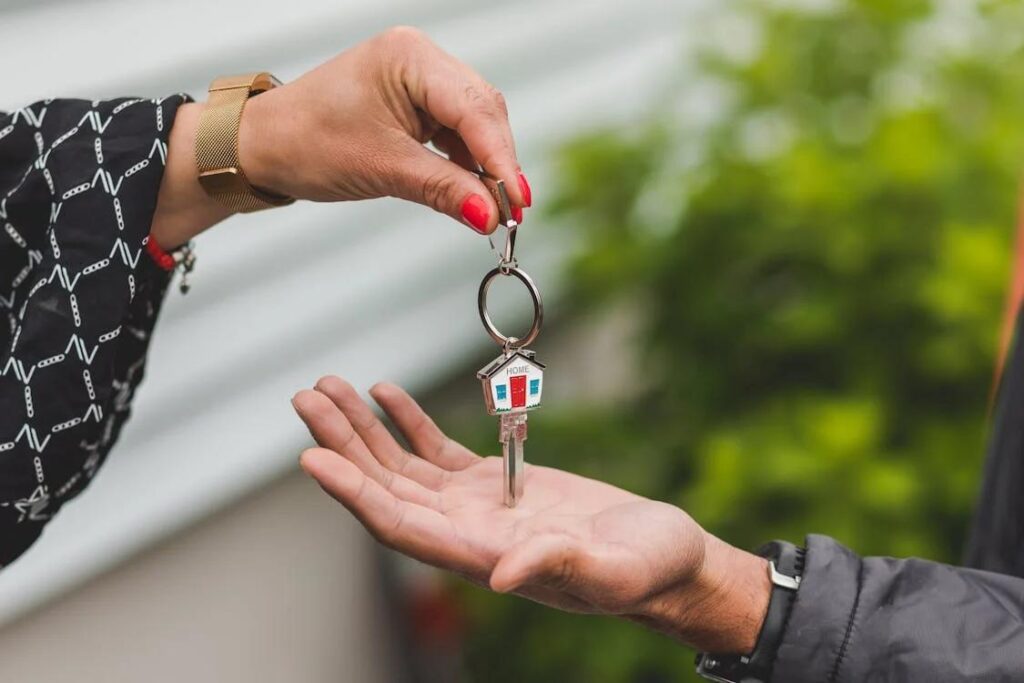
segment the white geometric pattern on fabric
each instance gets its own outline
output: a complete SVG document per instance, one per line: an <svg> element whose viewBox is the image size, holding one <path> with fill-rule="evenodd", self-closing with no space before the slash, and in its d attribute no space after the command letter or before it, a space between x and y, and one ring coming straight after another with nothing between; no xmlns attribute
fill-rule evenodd
<svg viewBox="0 0 1024 683"><path fill-rule="evenodd" d="M82 490L95 475L129 415L131 400L143 373L148 342L169 278L143 254L167 155L167 137L177 107L188 99L183 94L156 100L126 99L110 101L46 100L0 117L0 313L8 323L0 326L0 564L7 564L27 548L62 504Z"/></svg>

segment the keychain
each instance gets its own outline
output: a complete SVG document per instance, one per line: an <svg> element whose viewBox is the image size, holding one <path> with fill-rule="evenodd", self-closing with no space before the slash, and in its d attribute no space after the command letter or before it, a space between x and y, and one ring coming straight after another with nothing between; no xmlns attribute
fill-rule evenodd
<svg viewBox="0 0 1024 683"><path fill-rule="evenodd" d="M536 360L535 353L527 348L538 336L543 319L543 304L539 290L528 274L519 268L515 255L515 241L518 224L511 216L511 207L503 181L481 173L481 178L496 200L499 210L500 224L506 226L508 233L504 248L498 255L499 265L484 276L478 292L478 309L483 324L490 337L501 346L502 352L497 358L479 371L477 376L481 381L488 414L499 415L499 441L502 445L504 479L503 484L503 502L508 507L515 507L524 490L524 443L527 437L527 412L540 406L543 387L543 373L545 366ZM525 338L505 337L494 324L487 309L487 296L491 283L499 276L514 277L525 285L531 297L534 310L533 322ZM490 245L497 251L492 240Z"/></svg>

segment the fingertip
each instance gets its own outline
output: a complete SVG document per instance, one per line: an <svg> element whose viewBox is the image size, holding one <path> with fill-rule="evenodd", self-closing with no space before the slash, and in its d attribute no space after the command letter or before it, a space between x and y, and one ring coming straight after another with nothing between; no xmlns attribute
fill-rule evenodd
<svg viewBox="0 0 1024 683"><path fill-rule="evenodd" d="M318 383L316 389L338 408L344 412L364 403L359 393L352 384L343 378L336 376L327 376Z"/></svg>
<svg viewBox="0 0 1024 683"><path fill-rule="evenodd" d="M520 175L514 168L498 176L503 179L510 203L513 209L516 207L522 208L527 206L526 197L519 180Z"/></svg>
<svg viewBox="0 0 1024 683"><path fill-rule="evenodd" d="M496 580L492 579L490 589L494 592L500 594L507 594L513 592L519 588L519 584L515 583L511 583L503 579Z"/></svg>
<svg viewBox="0 0 1024 683"><path fill-rule="evenodd" d="M484 166L486 172L492 177L502 181L511 207L527 207L527 196L519 179L520 175L517 165L506 162L494 167L490 167ZM489 190L488 194L492 194Z"/></svg>
<svg viewBox="0 0 1024 683"><path fill-rule="evenodd" d="M304 473L316 479L318 451L323 450L318 448L307 448L300 453L299 460L299 464Z"/></svg>
<svg viewBox="0 0 1024 683"><path fill-rule="evenodd" d="M340 391L345 389L348 384L345 380L338 376L334 375L326 375L319 379L314 386L316 390L322 393L331 393Z"/></svg>
<svg viewBox="0 0 1024 683"><path fill-rule="evenodd" d="M464 198L460 206L460 212L463 222L477 233L485 235L492 234L498 225L497 208L492 199L474 191Z"/></svg>
<svg viewBox="0 0 1024 683"><path fill-rule="evenodd" d="M506 573L500 571L500 565L492 573L489 580L489 587L494 592L502 594L515 590L518 586Z"/></svg>
<svg viewBox="0 0 1024 683"><path fill-rule="evenodd" d="M400 387L393 383L386 381L381 381L376 383L369 389L369 393L378 403L390 400L404 393Z"/></svg>
<svg viewBox="0 0 1024 683"><path fill-rule="evenodd" d="M291 402L295 411L301 415L308 414L315 410L317 403L322 396L312 389L304 389L299 391L292 397Z"/></svg>
<svg viewBox="0 0 1024 683"><path fill-rule="evenodd" d="M532 206L533 201L532 194L532 190L524 173L520 170L517 174L517 183L520 193L522 201L522 206L528 208Z"/></svg>

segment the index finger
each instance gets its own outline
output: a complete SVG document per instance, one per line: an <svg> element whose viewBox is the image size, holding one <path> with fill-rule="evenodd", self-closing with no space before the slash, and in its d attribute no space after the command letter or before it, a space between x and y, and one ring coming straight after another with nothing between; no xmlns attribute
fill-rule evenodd
<svg viewBox="0 0 1024 683"><path fill-rule="evenodd" d="M457 131L476 161L490 174L503 180L514 204L522 208L530 203L525 195L519 178L520 170L508 116L507 104L501 92L468 67L445 53L424 37L422 49L437 53L430 60L414 54L406 65L407 76L404 80L406 89L413 104L427 112L442 126Z"/></svg>
<svg viewBox="0 0 1024 683"><path fill-rule="evenodd" d="M300 461L302 468L318 481L323 489L353 513L369 532L382 543L409 556L437 567L477 575L487 572L489 568L484 558L469 551L456 532L450 520L438 511L396 498L393 494L363 472L353 463L324 448L311 448L303 452Z"/></svg>
<svg viewBox="0 0 1024 683"><path fill-rule="evenodd" d="M481 458L447 436L409 395L398 386L387 383L379 383L370 389L370 394L384 410L400 430L418 455L437 466L450 471L458 471L479 463Z"/></svg>

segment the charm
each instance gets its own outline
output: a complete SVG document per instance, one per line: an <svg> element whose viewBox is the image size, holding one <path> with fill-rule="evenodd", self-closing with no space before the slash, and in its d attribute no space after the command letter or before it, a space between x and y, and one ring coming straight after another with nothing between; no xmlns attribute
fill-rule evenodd
<svg viewBox="0 0 1024 683"><path fill-rule="evenodd" d="M489 414L494 415L513 412L524 412L540 406L543 386L543 371L545 366L534 359L534 352L524 349L518 349L508 354L503 354L479 371L477 376L482 382L485 401Z"/></svg>
<svg viewBox="0 0 1024 683"><path fill-rule="evenodd" d="M506 506L513 508L524 493L524 443L527 437L527 412L540 406L543 387L543 371L545 366L536 360L532 351L522 349L501 355L476 374L481 381L488 414L500 415L499 432L499 441L502 445L504 477L503 500Z"/></svg>

